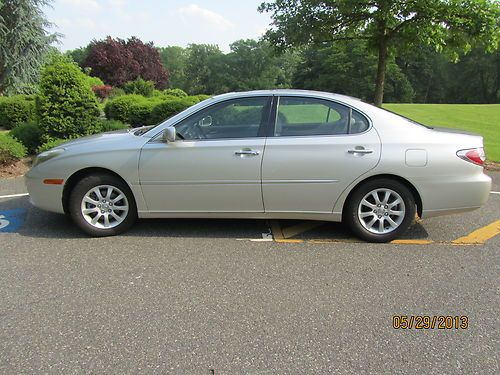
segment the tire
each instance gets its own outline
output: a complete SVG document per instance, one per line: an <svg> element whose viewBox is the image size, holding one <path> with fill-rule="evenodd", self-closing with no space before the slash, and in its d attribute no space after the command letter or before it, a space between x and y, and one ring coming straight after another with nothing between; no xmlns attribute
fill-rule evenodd
<svg viewBox="0 0 500 375"><path fill-rule="evenodd" d="M378 243L388 242L397 238L405 232L411 224L416 214L416 207L415 200L411 191L407 186L395 180L384 178L369 181L358 187L352 194L346 206L343 219L355 235L359 238L366 241Z"/></svg>
<svg viewBox="0 0 500 375"><path fill-rule="evenodd" d="M127 230L133 225L137 218L137 209L134 197L128 185L120 179L112 175L106 174L88 175L78 182L70 193L69 202L69 212L72 219L78 227L91 236L96 237L112 236L122 233Z"/></svg>

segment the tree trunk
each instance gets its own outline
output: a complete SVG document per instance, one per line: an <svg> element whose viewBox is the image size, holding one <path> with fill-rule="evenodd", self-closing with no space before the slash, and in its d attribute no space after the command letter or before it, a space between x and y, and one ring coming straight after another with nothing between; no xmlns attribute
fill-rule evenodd
<svg viewBox="0 0 500 375"><path fill-rule="evenodd" d="M379 43L378 50L378 64L376 82L374 103L376 106L381 107L383 102L384 90L385 80L385 76L387 64L388 50L388 46L387 39L383 36Z"/></svg>

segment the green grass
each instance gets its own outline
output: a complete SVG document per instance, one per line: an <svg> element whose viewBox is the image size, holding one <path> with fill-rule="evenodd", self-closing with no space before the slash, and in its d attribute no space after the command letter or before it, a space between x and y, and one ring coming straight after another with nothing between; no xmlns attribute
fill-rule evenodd
<svg viewBox="0 0 500 375"><path fill-rule="evenodd" d="M384 108L397 113L421 123L432 126L460 129L483 135L484 139L485 148L488 160L493 161L500 162L500 104L393 104L385 104Z"/></svg>

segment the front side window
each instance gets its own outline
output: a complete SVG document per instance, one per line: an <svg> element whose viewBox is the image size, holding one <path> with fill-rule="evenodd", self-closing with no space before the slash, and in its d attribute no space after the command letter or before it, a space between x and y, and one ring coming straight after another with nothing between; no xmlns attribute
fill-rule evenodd
<svg viewBox="0 0 500 375"><path fill-rule="evenodd" d="M337 135L357 133L365 131L368 127L368 122L363 116L348 107L341 104L325 100L312 98L286 97L281 97L279 101L274 136L303 136L326 135Z"/></svg>
<svg viewBox="0 0 500 375"><path fill-rule="evenodd" d="M242 138L257 137L261 134L260 129L267 119L269 97L256 97L254 98L245 98L230 100L212 106L200 111L177 124L176 129L177 134L180 139L189 140L218 139L231 138Z"/></svg>

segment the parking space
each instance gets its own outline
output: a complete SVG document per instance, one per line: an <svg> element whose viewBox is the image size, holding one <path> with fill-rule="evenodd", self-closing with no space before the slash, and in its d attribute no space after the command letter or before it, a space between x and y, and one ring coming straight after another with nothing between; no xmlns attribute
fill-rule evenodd
<svg viewBox="0 0 500 375"><path fill-rule="evenodd" d="M181 374L362 373L376 369L380 373L498 373L498 281L500 238L497 224L500 219L500 196L492 194L486 207L470 213L417 221L399 242L387 244L370 244L357 241L340 223L276 220L142 220L129 232L119 237L87 238L65 216L47 213L30 207L27 195L0 199L0 275L0 373L164 373ZM393 329L394 315L465 316L469 319L469 329L437 330ZM22 182L11 180L0 184L0 195L25 194ZM477 230L472 246L452 242ZM498 173L493 175L497 186L500 177Z"/></svg>

